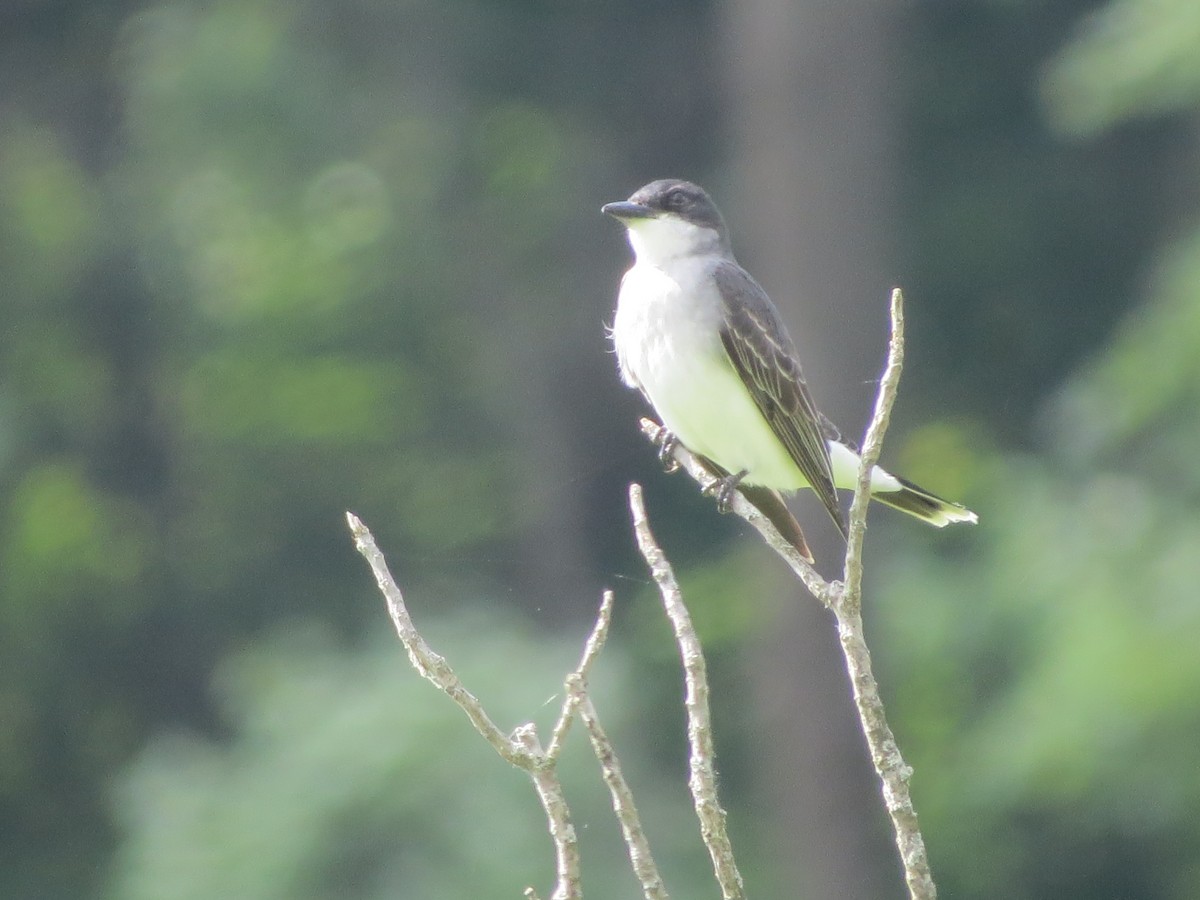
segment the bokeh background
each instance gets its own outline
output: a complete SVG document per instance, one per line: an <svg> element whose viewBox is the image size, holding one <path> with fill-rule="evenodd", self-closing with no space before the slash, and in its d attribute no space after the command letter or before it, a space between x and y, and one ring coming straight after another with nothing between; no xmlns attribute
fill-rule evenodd
<svg viewBox="0 0 1200 900"><path fill-rule="evenodd" d="M881 509L868 540L867 627L938 879L949 898L1196 898L1200 885L1200 7L1192 0L909 0L692 2L491 0L8 0L0 13L0 895L13 898L514 898L530 883L546 895L553 859L533 793L406 664L341 515L352 508L376 531L421 626L508 728L531 718L546 726L604 585L617 590L616 631L595 672L597 703L624 757L674 895L713 896L687 796L678 660L627 526L626 484L643 481L656 530L678 568L710 653L724 797L752 896L898 898L904 891L836 651L833 624L740 524L720 518L684 477L664 475L635 429L641 401L618 385L604 332L628 248L598 206L668 174L704 182L724 207L739 255L785 311L818 401L851 435L862 432L883 357L888 289L900 283L908 296L909 361L884 461L981 513L979 527L935 532ZM574 734L564 768L582 839L588 897L631 897L636 890L587 743ZM838 550L817 504L796 501L828 571Z"/></svg>

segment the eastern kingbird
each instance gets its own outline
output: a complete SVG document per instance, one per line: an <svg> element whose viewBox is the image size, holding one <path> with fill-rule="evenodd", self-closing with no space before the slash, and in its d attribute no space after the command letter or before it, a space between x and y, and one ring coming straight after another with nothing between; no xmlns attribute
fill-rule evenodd
<svg viewBox="0 0 1200 900"><path fill-rule="evenodd" d="M815 406L801 373L796 349L768 295L735 260L724 220L705 190L685 180L665 179L646 184L625 201L609 203L601 210L624 224L636 260L622 278L612 336L623 382L642 391L674 436L762 510L803 554L810 555L778 492L812 488L844 536L847 524L835 489L854 489L859 462L857 450ZM945 500L876 466L872 472L871 497L940 528L953 522L977 522L976 513Z"/></svg>

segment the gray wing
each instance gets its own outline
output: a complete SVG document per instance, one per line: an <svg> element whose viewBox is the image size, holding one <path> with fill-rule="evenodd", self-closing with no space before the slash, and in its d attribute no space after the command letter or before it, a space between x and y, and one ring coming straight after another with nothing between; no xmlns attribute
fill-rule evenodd
<svg viewBox="0 0 1200 900"><path fill-rule="evenodd" d="M777 312L763 289L734 261L722 261L712 271L723 302L724 321L721 331L722 343L731 363L770 426L844 535L846 527L834 484L825 432L828 421L816 408L805 384L795 349Z"/></svg>

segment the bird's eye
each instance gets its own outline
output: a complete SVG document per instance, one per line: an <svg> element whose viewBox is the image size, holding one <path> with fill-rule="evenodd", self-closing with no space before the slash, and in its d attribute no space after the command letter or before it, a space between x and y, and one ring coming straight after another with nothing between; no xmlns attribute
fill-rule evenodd
<svg viewBox="0 0 1200 900"><path fill-rule="evenodd" d="M663 205L666 209L675 210L682 209L686 203L686 196L682 190L676 189L668 192L664 198Z"/></svg>

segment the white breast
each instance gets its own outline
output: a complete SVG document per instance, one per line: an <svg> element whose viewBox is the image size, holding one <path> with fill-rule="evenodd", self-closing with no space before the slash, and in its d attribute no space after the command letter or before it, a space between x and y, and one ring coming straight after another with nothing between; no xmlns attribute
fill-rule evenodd
<svg viewBox="0 0 1200 900"><path fill-rule="evenodd" d="M622 375L628 385L648 390L650 386L681 378L680 368L690 368L699 360L722 352L719 341L720 313L719 298L703 291L703 271L686 271L673 277L660 268L639 263L629 270L622 281L612 335ZM681 281L690 281L691 291L685 295ZM680 268L699 269L696 264L688 263Z"/></svg>
<svg viewBox="0 0 1200 900"><path fill-rule="evenodd" d="M729 362L719 337L723 319L721 300L702 260L674 260L669 274L662 269L637 263L623 279L612 334L624 382L645 392L665 424L690 450L704 455L731 472L749 471L745 481L787 490L808 486L806 481L774 435Z"/></svg>

